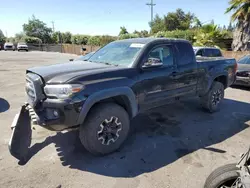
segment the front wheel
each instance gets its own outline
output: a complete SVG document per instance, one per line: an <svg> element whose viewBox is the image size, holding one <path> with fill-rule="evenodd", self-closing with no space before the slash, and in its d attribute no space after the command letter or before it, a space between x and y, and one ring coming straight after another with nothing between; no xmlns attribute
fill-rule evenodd
<svg viewBox="0 0 250 188"><path fill-rule="evenodd" d="M234 187L234 185L239 177L239 175L237 171L239 170L236 166L236 164L228 164L218 168L212 172L206 180L204 187L205 188L229 188Z"/></svg>
<svg viewBox="0 0 250 188"><path fill-rule="evenodd" d="M220 104L224 97L224 85L222 83L215 81L212 85L210 89L206 95L201 97L201 101L202 107L206 109L210 112L212 113L217 111L218 109L219 111Z"/></svg>
<svg viewBox="0 0 250 188"><path fill-rule="evenodd" d="M128 113L126 112L124 108L114 103L102 103L104 104L99 104L94 107L88 114L86 121L80 127L80 138L81 142L87 150L91 153L95 155L103 155L111 153L117 150L123 144L127 137L129 132L130 124Z"/></svg>

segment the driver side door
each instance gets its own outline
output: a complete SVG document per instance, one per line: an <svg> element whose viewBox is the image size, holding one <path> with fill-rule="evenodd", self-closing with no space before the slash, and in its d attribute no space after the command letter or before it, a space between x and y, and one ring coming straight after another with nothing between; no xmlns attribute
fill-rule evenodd
<svg viewBox="0 0 250 188"><path fill-rule="evenodd" d="M169 103L173 99L175 95L175 91L178 86L177 82L175 80L173 75L175 72L176 67L173 47L170 45L157 45L151 49L147 55L146 60L144 64L148 62L150 58L157 59L163 64L158 67L150 67L144 68L143 67L138 79L137 90L138 101L140 109L144 111L145 110Z"/></svg>

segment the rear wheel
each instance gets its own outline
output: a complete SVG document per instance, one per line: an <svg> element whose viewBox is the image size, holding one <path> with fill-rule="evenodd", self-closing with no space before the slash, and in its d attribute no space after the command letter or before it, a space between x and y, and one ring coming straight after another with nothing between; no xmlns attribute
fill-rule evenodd
<svg viewBox="0 0 250 188"><path fill-rule="evenodd" d="M80 127L80 138L81 142L87 150L91 153L95 155L103 155L111 153L117 150L123 144L127 137L129 132L130 124L129 117L127 113L124 108L114 103L105 103L97 105L92 109L91 109L85 122Z"/></svg>
<svg viewBox="0 0 250 188"><path fill-rule="evenodd" d="M218 109L219 111L220 104L224 97L224 85L222 83L215 81L212 85L210 89L206 95L201 97L201 101L202 107L206 109L210 112L212 113L217 111Z"/></svg>
<svg viewBox="0 0 250 188"><path fill-rule="evenodd" d="M236 182L239 177L237 170L239 170L236 166L236 164L228 164L218 168L212 172L206 180L204 187L205 188L229 188L234 187L235 182Z"/></svg>

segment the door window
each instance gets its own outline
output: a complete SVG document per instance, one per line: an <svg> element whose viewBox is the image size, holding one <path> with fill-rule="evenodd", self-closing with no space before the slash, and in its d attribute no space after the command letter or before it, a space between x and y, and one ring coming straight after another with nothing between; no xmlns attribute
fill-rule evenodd
<svg viewBox="0 0 250 188"><path fill-rule="evenodd" d="M164 47L158 47L154 49L149 53L148 58L156 58L160 60L163 64L165 66L172 66L174 61L173 60L173 54L171 50L171 47L167 46L162 46Z"/></svg>
<svg viewBox="0 0 250 188"><path fill-rule="evenodd" d="M198 50L198 53L197 51L196 56L203 56L202 50Z"/></svg>

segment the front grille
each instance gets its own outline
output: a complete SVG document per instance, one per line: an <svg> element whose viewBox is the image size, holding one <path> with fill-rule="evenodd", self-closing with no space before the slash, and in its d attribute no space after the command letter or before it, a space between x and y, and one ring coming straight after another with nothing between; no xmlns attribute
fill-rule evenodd
<svg viewBox="0 0 250 188"><path fill-rule="evenodd" d="M26 76L26 87L25 87L28 98L28 103L33 107L35 107L37 103L43 99L44 99L43 88L43 83L40 77L40 76L37 75L32 73L28 73Z"/></svg>
<svg viewBox="0 0 250 188"><path fill-rule="evenodd" d="M236 76L243 77L249 77L250 74L249 71L246 71L242 72L238 72L237 71Z"/></svg>

